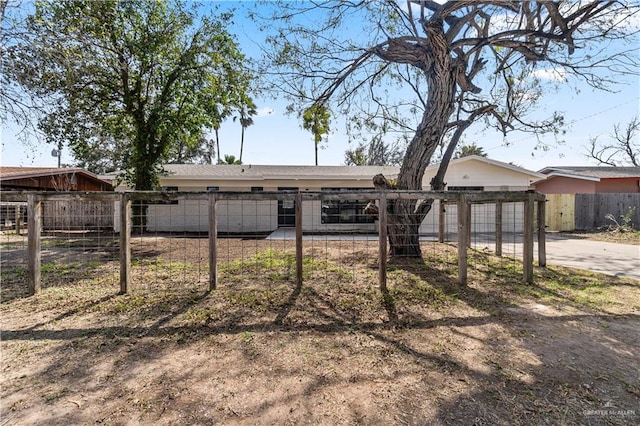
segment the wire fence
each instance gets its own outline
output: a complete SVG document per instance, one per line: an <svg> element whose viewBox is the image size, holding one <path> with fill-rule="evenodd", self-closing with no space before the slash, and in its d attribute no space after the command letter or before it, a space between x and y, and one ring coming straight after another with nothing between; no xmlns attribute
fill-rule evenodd
<svg viewBox="0 0 640 426"><path fill-rule="evenodd" d="M529 192L492 192L472 193L405 191L331 191L317 192L208 192L36 193L2 194L3 205L19 206L27 212L28 228L6 226L0 242L3 283L20 284L31 295L43 287L97 281L125 292L136 290L169 290L186 286L215 288L251 284L273 285L319 281L341 286L357 281L384 287L406 277L397 270L408 267L401 254L388 258L387 252L397 250L399 236L393 232L407 233L407 228L397 224L403 220L414 220L414 241L406 244L419 247L420 261L411 266L413 274L445 274L461 283L466 283L468 270L490 273L506 268L519 268L527 282L532 280L534 232L538 230L539 263L544 264L544 196ZM404 213L426 201L432 205L422 221Z"/></svg>

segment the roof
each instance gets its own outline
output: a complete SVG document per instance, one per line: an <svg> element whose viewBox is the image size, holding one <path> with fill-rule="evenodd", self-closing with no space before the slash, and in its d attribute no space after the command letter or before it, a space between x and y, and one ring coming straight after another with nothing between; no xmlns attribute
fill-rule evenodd
<svg viewBox="0 0 640 426"><path fill-rule="evenodd" d="M382 174L389 178L396 178L401 168L394 166L351 166L271 165L232 165L222 164L218 165L200 164L168 164L163 166L167 177L177 180L206 180L210 179L221 180L269 180L278 179L287 180L296 179L319 180L369 180L377 174ZM546 179L546 175L503 162L475 155L471 155L457 159L452 159L449 166L472 161L477 161L527 175L537 180ZM113 172L100 177L107 180L114 180L119 172ZM426 173L434 172L440 165L436 163L431 165L426 169Z"/></svg>
<svg viewBox="0 0 640 426"><path fill-rule="evenodd" d="M602 166L554 166L541 169L539 172L549 176L558 176L567 177L585 180L599 181L602 179L639 178L640 178L640 167L624 167Z"/></svg>
<svg viewBox="0 0 640 426"><path fill-rule="evenodd" d="M515 165L484 157L476 155L470 155L455 159L451 159L450 165L463 163L471 161L478 161L483 162L487 164L511 170L515 172L521 173L529 175L538 179L543 179L547 176L539 172L535 172ZM431 165L426 170L435 169L440 166L438 163Z"/></svg>
<svg viewBox="0 0 640 426"><path fill-rule="evenodd" d="M36 177L44 175L56 175L72 173L79 173L95 179L99 179L96 175L81 168L72 168L66 167L62 168L52 167L26 167L4 166L0 166L0 180L18 179Z"/></svg>
<svg viewBox="0 0 640 426"><path fill-rule="evenodd" d="M258 180L267 179L290 179L294 178L315 179L371 179L374 175L382 173L389 177L397 175L399 168L390 166L300 166L284 165L280 166L274 165L201 165L179 164L170 164L163 167L173 179L203 179L210 178L235 180L242 179Z"/></svg>
<svg viewBox="0 0 640 426"><path fill-rule="evenodd" d="M103 185L112 186L109 182L100 178L96 175L84 169L75 167L63 167L59 168L55 167L28 167L6 166L0 166L0 182L8 183L15 180L41 178L47 176L56 176L74 174L72 175L84 176L86 181L97 182Z"/></svg>

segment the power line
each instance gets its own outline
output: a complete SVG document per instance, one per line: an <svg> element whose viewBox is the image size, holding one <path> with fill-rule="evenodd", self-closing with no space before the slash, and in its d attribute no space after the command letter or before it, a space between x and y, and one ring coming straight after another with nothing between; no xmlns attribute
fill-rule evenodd
<svg viewBox="0 0 640 426"><path fill-rule="evenodd" d="M640 101L640 96L637 97L611 107L577 119L575 119L568 123L568 126L572 126L577 123L597 116L603 114L631 103ZM536 135L531 135L514 141L510 141L509 144L515 144L532 139L536 138ZM501 144L490 148L485 148L486 151L505 147Z"/></svg>

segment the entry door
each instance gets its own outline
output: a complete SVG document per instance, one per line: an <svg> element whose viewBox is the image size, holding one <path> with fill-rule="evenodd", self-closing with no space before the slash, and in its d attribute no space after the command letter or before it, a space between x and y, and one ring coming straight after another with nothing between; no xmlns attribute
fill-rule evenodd
<svg viewBox="0 0 640 426"><path fill-rule="evenodd" d="M278 200L278 227L295 227L295 204L294 200ZM278 191L298 191L298 187L278 187Z"/></svg>

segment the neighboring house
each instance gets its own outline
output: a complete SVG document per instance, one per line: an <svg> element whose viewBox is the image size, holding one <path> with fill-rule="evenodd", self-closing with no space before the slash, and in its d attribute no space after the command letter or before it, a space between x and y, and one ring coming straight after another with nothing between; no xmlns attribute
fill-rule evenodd
<svg viewBox="0 0 640 426"><path fill-rule="evenodd" d="M81 168L14 167L0 166L0 191L6 192L11 191L113 191L112 184ZM92 229L113 228L113 205L109 203L89 202L60 202L49 202L43 204L43 229L47 230L58 229ZM26 205L22 203L3 203L0 207L0 222L3 228L19 228L26 223Z"/></svg>
<svg viewBox="0 0 640 426"><path fill-rule="evenodd" d="M188 191L232 191L251 192L288 190L293 191L338 191L364 189L373 189L372 177L380 173L391 179L396 178L400 168L389 166L286 166L264 165L182 165L171 164L163 166L167 173L159 179L163 190ZM470 156L452 160L445 177L448 190L522 191L532 188L531 184L545 176L534 172L508 164L478 156ZM218 231L233 233L269 233L278 227L294 226L294 207L292 202L280 201L218 201ZM307 231L354 231L375 232L377 226L371 217L362 213L369 200L352 201L309 201L303 203L303 228ZM206 231L208 224L206 220L207 210L206 203L195 201L182 201L172 205L150 205L148 215L148 230L155 231L198 232ZM423 223L422 232L431 233L437 224L438 210L437 204ZM422 186L428 190L430 181L437 171L438 164L427 167ZM449 226L451 232L456 232L456 224L452 222ZM485 206L484 210L494 218L494 213L489 212L490 206ZM114 179L114 174L102 178ZM456 206L450 206L453 213ZM116 190L126 190L122 186Z"/></svg>
<svg viewBox="0 0 640 426"><path fill-rule="evenodd" d="M613 167L609 166L579 167L561 166L563 167L546 167L538 172L547 177L543 180L534 184L536 191L546 194L578 194L613 193L640 193L640 167Z"/></svg>
<svg viewBox="0 0 640 426"><path fill-rule="evenodd" d="M80 168L56 168L34 167L16 167L0 166L0 190L5 191L23 191L27 190L38 191L113 191L112 184L99 178L92 173Z"/></svg>
<svg viewBox="0 0 640 426"><path fill-rule="evenodd" d="M615 224L609 217L621 222L621 218L630 214L631 222L637 227L640 221L640 167L613 167L609 166L579 167L561 166L563 167L547 167L539 171L547 178L534 184L536 191L547 194L547 206L545 211L547 230L554 231L593 230Z"/></svg>

